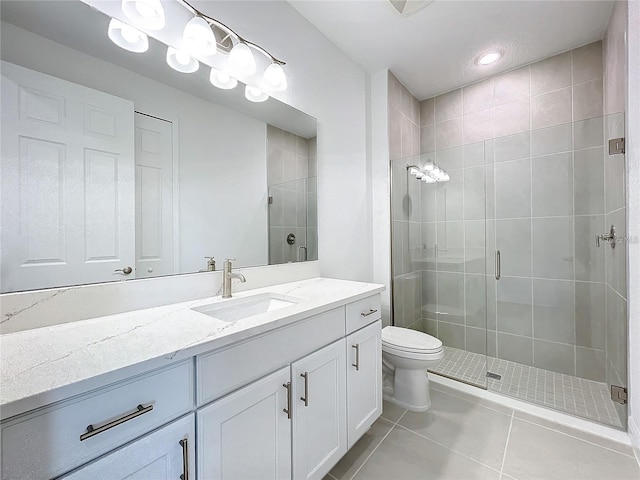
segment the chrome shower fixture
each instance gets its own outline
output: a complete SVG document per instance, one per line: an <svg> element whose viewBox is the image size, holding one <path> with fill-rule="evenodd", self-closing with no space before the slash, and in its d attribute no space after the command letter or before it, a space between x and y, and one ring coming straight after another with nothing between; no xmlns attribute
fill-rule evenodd
<svg viewBox="0 0 640 480"><path fill-rule="evenodd" d="M429 160L423 167L416 165L407 165L406 168L408 172L416 177L416 179L421 180L427 183L446 182L450 180L449 174L444 170Z"/></svg>

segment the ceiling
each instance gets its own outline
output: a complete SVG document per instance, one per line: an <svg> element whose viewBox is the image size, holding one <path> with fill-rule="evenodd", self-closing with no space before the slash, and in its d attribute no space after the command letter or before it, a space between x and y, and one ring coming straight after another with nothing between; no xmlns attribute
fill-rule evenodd
<svg viewBox="0 0 640 480"><path fill-rule="evenodd" d="M436 0L408 17L402 17L387 0L327 0L323 1L289 0L291 5L336 45L369 73L375 73L388 68L420 101L474 82L491 75L509 70L603 38L613 2L612 0L598 1L539 0L471 1ZM481 53L497 49L504 52L503 58L495 64L488 66L478 66L475 61Z"/></svg>

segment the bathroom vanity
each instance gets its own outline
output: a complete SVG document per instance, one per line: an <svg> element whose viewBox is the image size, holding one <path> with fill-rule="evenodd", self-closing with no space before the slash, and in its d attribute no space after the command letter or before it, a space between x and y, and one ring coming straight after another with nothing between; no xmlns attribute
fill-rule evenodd
<svg viewBox="0 0 640 480"><path fill-rule="evenodd" d="M382 413L380 285L317 278L242 292L227 300L215 297L2 335L2 479L47 478L89 479L108 478L200 479L265 478L322 479Z"/></svg>

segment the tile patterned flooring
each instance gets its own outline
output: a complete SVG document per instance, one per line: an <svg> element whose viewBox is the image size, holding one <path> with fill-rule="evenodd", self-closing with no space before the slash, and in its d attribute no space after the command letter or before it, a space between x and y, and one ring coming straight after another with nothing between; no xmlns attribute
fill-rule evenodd
<svg viewBox="0 0 640 480"><path fill-rule="evenodd" d="M488 390L510 396L543 406L619 428L623 426L612 401L606 384L508 361L445 346L445 358L430 371L450 377L463 380L478 385L486 386ZM501 375L501 381L486 377L487 362L489 371Z"/></svg>
<svg viewBox="0 0 640 480"><path fill-rule="evenodd" d="M561 480L640 480L640 470L631 447L524 413L432 382L432 408L424 413L409 412L385 401L383 415L323 480L413 480L442 479L464 480L469 479L514 480L554 479Z"/></svg>

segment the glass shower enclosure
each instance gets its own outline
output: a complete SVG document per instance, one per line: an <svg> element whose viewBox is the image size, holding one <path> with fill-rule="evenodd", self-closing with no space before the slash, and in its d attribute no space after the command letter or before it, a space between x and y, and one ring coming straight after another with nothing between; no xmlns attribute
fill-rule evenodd
<svg viewBox="0 0 640 480"><path fill-rule="evenodd" d="M612 400L618 390L627 386L627 365L625 160L622 152L616 153L616 139L624 136L624 117L618 114L568 123L391 161L392 269L393 324L419 330L440 338L445 346L445 357L432 372L536 404L620 428L626 428L626 405ZM412 166L423 169L432 165L447 172L448 181L426 181Z"/></svg>

